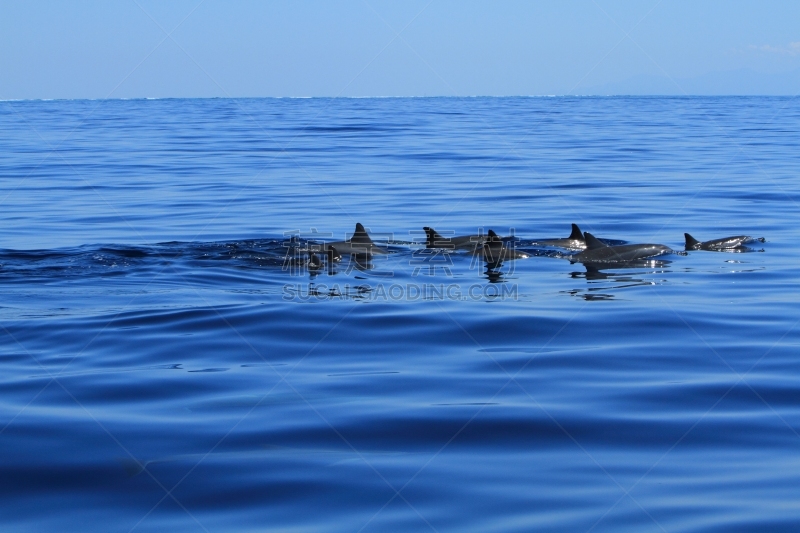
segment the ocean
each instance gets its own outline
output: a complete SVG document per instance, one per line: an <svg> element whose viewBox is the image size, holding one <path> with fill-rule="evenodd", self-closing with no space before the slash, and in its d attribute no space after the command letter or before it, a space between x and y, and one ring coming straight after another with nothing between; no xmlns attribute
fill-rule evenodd
<svg viewBox="0 0 800 533"><path fill-rule="evenodd" d="M470 98L201 99L1 101L0 108L0 523L4 531L393 531L704 532L797 531L800 527L800 229L800 99L785 97L478 97ZM585 264L541 240L568 236L572 224L612 243L658 243L679 252L632 264ZM467 252L446 253L425 248L425 225L454 236L495 232L528 257L490 265ZM388 254L308 267L309 250L350 237L359 222ZM766 239L742 250L683 252L686 232L703 241L737 234Z"/></svg>

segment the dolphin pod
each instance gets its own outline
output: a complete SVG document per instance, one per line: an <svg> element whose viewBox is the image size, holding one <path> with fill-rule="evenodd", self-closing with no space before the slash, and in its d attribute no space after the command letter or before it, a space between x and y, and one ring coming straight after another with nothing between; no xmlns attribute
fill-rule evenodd
<svg viewBox="0 0 800 533"><path fill-rule="evenodd" d="M505 260L509 260L521 258L528 258L529 254L518 251L506 245L501 237L490 228L485 236L480 234L454 237L443 237L430 227L423 227L426 234L426 247L447 250L466 250L473 254L482 256L488 263L498 264Z"/></svg>
<svg viewBox="0 0 800 533"><path fill-rule="evenodd" d="M579 252L566 256L570 261L588 264L631 264L655 257L675 253L685 256L685 252L677 252L666 245L649 243L639 244L612 244L596 237L587 231L582 233L576 224L572 224L571 234L565 238L547 239L531 241L536 244L563 248ZM508 260L527 258L531 255L515 249L512 238L502 238L491 229L485 234L445 237L427 225L424 229L426 236L425 246L429 249L438 249L448 252L463 250L482 258L490 265L499 265ZM375 243L361 223L357 223L353 234L348 240L323 243L321 251L329 264L341 260L343 255L353 255L361 258L387 254L389 250ZM746 244L757 242L765 242L765 238L754 238L747 236L734 236L700 242L685 232L685 250L732 251L747 251ZM309 261L310 268L321 268L321 258L311 251Z"/></svg>

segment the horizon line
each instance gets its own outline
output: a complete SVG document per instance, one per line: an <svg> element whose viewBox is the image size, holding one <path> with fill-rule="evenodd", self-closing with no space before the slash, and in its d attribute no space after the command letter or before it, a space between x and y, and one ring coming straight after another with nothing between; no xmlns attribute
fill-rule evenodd
<svg viewBox="0 0 800 533"><path fill-rule="evenodd" d="M403 96L395 95L369 96L175 96L153 97L133 97L101 98L83 97L29 98L0 98L0 102L28 102L61 101L120 101L143 100L209 100L213 99L226 100L251 99L340 99L393 99L474 98L618 98L765 98L797 98L800 94L639 94L553 94L531 95L407 95Z"/></svg>

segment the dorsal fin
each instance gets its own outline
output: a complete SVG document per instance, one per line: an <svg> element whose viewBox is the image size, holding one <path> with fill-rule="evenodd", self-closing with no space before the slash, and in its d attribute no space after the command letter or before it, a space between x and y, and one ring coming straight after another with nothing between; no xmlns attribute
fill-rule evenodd
<svg viewBox="0 0 800 533"><path fill-rule="evenodd" d="M587 248L585 249L589 250L606 247L608 246L588 232L584 232L584 237L586 244Z"/></svg>
<svg viewBox="0 0 800 533"><path fill-rule="evenodd" d="M584 237L578 225L573 223L572 225L572 229L571 233L569 237L570 240L574 240L583 241Z"/></svg>
<svg viewBox="0 0 800 533"><path fill-rule="evenodd" d="M688 248L692 248L700 244L700 243L701 242L694 238L689 234L688 233L684 233L685 239L685 246Z"/></svg>
<svg viewBox="0 0 800 533"><path fill-rule="evenodd" d="M505 248L501 239L492 229L489 229L487 233L487 238L483 245L484 257L487 262L499 264L503 258Z"/></svg>
<svg viewBox="0 0 800 533"><path fill-rule="evenodd" d="M447 239L438 234L433 228L429 227L425 227L423 228L426 233L426 248L433 248L446 247L450 244L450 239Z"/></svg>
<svg viewBox="0 0 800 533"><path fill-rule="evenodd" d="M350 240L351 243L358 244L365 244L372 245L374 244L372 240L367 233L364 227L361 223L357 223L354 233Z"/></svg>

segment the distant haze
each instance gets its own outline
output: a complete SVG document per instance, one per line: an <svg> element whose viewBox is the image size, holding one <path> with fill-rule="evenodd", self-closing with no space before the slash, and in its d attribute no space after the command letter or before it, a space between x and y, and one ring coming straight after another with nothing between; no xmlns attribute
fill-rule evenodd
<svg viewBox="0 0 800 533"><path fill-rule="evenodd" d="M647 1L633 2L598 0L564 2L419 0L387 2L377 0L273 2L204 0L156 1L149 0L56 2L43 0L18 2L0 0L0 99L273 96L349 96L690 94L795 95L800 91L800 2Z"/></svg>

